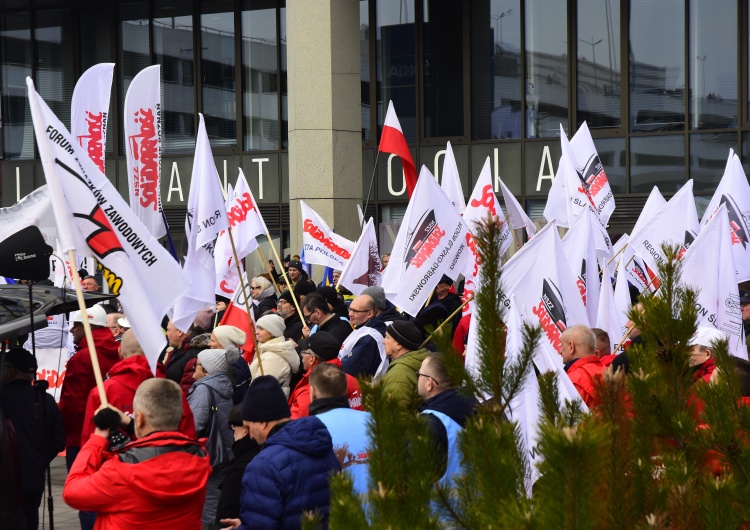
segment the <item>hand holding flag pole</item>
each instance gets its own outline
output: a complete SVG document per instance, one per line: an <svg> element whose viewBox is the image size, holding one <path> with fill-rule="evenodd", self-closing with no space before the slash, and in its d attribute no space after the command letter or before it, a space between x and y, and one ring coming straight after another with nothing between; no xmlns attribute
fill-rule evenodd
<svg viewBox="0 0 750 530"><path fill-rule="evenodd" d="M309 333L309 328L306 323L302 312L297 299L294 293L293 284L291 284L292 288L288 289L291 295L295 306L303 326L303 330L308 330ZM283 263L275 247L275 245L271 244L271 247L277 261L281 264ZM281 276L287 278L285 279L290 280L287 275L284 271L282 265L281 269L282 271ZM269 242L273 242L267 229L266 228L266 235L269 241ZM289 281L286 285L290 286Z"/></svg>
<svg viewBox="0 0 750 530"><path fill-rule="evenodd" d="M108 404L106 393L103 384L103 380L90 324L87 315L86 307L81 286L81 280L78 274L77 267L71 267L75 289L81 315L81 319L90 355L98 392L102 407ZM71 263L75 263L75 258L73 250L68 250L68 258Z"/></svg>
<svg viewBox="0 0 750 530"><path fill-rule="evenodd" d="M231 225L227 228L235 263L240 280L240 285L247 310L247 316L252 332L252 338L254 346L254 350L257 357L261 376L263 376L264 372L261 358L258 346L254 323L250 312L252 308L247 296L245 281L243 280L243 276L232 232Z"/></svg>
<svg viewBox="0 0 750 530"><path fill-rule="evenodd" d="M275 291L280 295L280 291L275 279L274 275L270 272L269 275L274 286ZM261 249L260 245L257 245L257 250L264 264L267 264L268 262L265 257Z"/></svg>
<svg viewBox="0 0 750 530"><path fill-rule="evenodd" d="M425 346L438 331L461 311L462 311L465 306L472 301L474 297L470 295L467 299L463 301L461 305L455 310L436 328L430 334L423 342L420 346L420 349L425 347Z"/></svg>

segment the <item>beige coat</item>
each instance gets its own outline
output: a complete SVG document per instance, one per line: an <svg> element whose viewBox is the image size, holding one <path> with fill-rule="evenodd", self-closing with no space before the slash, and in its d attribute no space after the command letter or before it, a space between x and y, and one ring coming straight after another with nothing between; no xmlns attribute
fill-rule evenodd
<svg viewBox="0 0 750 530"><path fill-rule="evenodd" d="M263 368L263 373L261 373L257 354L250 365L251 374L253 379L261 375L270 375L278 380L285 394L288 399L290 392L290 376L298 371L300 363L300 358L295 349L293 342L282 337L276 337L264 343L259 343L260 358Z"/></svg>

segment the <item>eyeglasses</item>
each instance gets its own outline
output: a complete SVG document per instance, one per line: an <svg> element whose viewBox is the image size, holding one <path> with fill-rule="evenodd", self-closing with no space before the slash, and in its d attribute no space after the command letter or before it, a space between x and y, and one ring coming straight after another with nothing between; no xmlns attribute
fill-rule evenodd
<svg viewBox="0 0 750 530"><path fill-rule="evenodd" d="M278 299L277 305L284 304L291 304L290 302L286 300L280 299L279 301Z"/></svg>
<svg viewBox="0 0 750 530"><path fill-rule="evenodd" d="M418 371L417 371L414 373L418 376L416 377L425 377L430 379L433 380L436 386L439 386L439 382L433 377L427 374L422 373Z"/></svg>
<svg viewBox="0 0 750 530"><path fill-rule="evenodd" d="M351 313L366 313L372 310L359 310L349 307L348 310Z"/></svg>
<svg viewBox="0 0 750 530"><path fill-rule="evenodd" d="M303 315L305 319L309 319L313 313L306 313L306 315L303 311Z"/></svg>

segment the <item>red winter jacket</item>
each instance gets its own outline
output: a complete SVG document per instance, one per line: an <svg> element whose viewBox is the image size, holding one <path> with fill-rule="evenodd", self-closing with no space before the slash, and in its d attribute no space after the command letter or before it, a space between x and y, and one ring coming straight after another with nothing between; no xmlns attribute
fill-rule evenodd
<svg viewBox="0 0 750 530"><path fill-rule="evenodd" d="M594 409L598 404L594 384L594 379L601 376L600 375L604 369L597 356L593 355L580 358L567 368L567 375L571 380L589 409Z"/></svg>
<svg viewBox="0 0 750 530"><path fill-rule="evenodd" d="M68 475L63 492L63 500L76 510L98 512L94 529L135 529L139 528L202 529L201 516L206 494L206 484L211 471L209 456L201 443L176 432L155 432L129 444L115 454L104 451L110 442L99 435L93 435L82 448Z"/></svg>
<svg viewBox="0 0 750 530"><path fill-rule="evenodd" d="M704 382L709 383L712 374L716 367L715 364L715 359L712 357L697 367L697 369L692 378L693 383L703 380Z"/></svg>
<svg viewBox="0 0 750 530"><path fill-rule="evenodd" d="M464 359L465 357L466 340L468 335L471 322L471 314L462 316L453 336L452 343L454 348Z"/></svg>
<svg viewBox="0 0 750 530"><path fill-rule="evenodd" d="M59 407L62 413L66 437L66 447L76 447L80 446L85 407L89 393L96 386L96 382L86 337L84 337L79 345L77 352L67 361L66 372L60 396ZM120 360L118 353L120 344L114 338L108 327L95 327L91 330L102 377L104 378L111 368Z"/></svg>
<svg viewBox="0 0 750 530"><path fill-rule="evenodd" d="M290 395L289 403L292 419L309 416L310 394L309 378L312 368L303 375L303 376ZM356 410L365 411L362 402L361 390L357 379L346 373L347 383L347 396L350 408ZM342 368L340 359L336 358L326 362Z"/></svg>
<svg viewBox="0 0 750 530"><path fill-rule="evenodd" d="M109 370L109 379L103 382L108 403L131 416L133 412L133 399L138 386L144 381L153 377L147 359L144 355L135 355L120 361ZM93 388L89 394L86 405L81 439L80 443L82 447L94 432L95 426L92 420L101 403L97 389ZM197 438L192 412L183 393L183 417L177 430L190 438Z"/></svg>
<svg viewBox="0 0 750 530"><path fill-rule="evenodd" d="M617 354L608 354L610 355L606 355L599 358L600 364L605 368L611 365L614 360L617 356Z"/></svg>

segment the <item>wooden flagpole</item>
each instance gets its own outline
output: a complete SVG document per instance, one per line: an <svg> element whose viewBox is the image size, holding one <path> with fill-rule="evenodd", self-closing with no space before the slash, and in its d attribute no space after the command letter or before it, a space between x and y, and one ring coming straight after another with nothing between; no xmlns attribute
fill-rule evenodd
<svg viewBox="0 0 750 530"><path fill-rule="evenodd" d="M463 309L463 307L472 301L474 297L470 295L470 297L463 301L461 305L448 316L424 341L420 346L420 349L423 348L440 329Z"/></svg>
<svg viewBox="0 0 750 530"><path fill-rule="evenodd" d="M299 303L294 293L293 286L292 283L292 288L288 289L291 295L298 314L303 326L303 329L307 329L309 331L307 324L304 319ZM280 265L283 264L273 243L269 233L266 228L266 235L271 245L272 250L276 258ZM289 280L290 280L287 274L283 269L283 266L281 266L282 276ZM289 283L286 284L289 286Z"/></svg>

